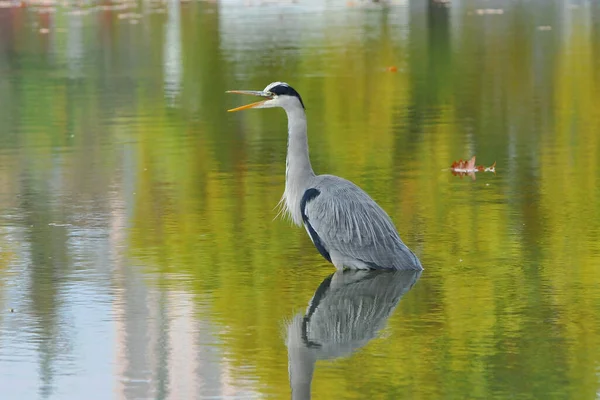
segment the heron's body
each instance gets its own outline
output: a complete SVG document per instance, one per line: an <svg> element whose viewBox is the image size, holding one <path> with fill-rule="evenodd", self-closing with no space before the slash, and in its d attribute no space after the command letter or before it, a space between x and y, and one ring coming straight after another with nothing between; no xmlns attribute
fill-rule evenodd
<svg viewBox="0 0 600 400"><path fill-rule="evenodd" d="M304 225L314 245L324 258L333 263L337 269L349 268L354 269L385 269L400 270L407 269L422 270L421 264L416 256L401 240L391 220L384 210L366 193L352 182L333 175L315 175L311 166L308 149L306 117L303 104L299 94L285 83L275 82L266 87L262 92L238 92L259 95L270 99L248 106L239 107L235 110L253 107L261 108L281 106L286 111L288 119L288 147L286 163L286 184L281 203L286 213L297 226Z"/></svg>
<svg viewBox="0 0 600 400"><path fill-rule="evenodd" d="M320 175L311 180L301 202L303 224L311 239L323 257L330 261L339 269L345 267L356 269L421 269L420 262L401 240L392 222L384 210L361 189L350 181L331 175Z"/></svg>

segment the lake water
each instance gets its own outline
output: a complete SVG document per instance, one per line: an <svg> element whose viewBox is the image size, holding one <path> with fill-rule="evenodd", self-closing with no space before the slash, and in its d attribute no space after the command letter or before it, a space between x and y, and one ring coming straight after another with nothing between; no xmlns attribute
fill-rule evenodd
<svg viewBox="0 0 600 400"><path fill-rule="evenodd" d="M17 6L5 0L0 7L0 398L9 399L275 399L291 397L321 399L600 399L600 2L551 0L520 2L464 0L441 5L423 0L374 4L363 1L239 1L83 3L81 8L50 1ZM272 81L286 81L301 93L307 108L312 163L316 172L337 174L360 184L391 216L404 240L426 267L421 274L339 273L318 254L304 230L274 217L285 179L286 117L282 110L252 110L231 114L225 111L250 99L224 93L231 89L262 89ZM496 172L478 172L475 177L453 175L448 169L453 161L473 157L486 168L496 162Z"/></svg>

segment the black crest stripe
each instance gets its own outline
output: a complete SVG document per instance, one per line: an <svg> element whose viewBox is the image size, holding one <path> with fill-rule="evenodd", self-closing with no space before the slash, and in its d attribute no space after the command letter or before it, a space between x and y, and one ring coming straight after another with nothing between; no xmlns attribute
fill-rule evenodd
<svg viewBox="0 0 600 400"><path fill-rule="evenodd" d="M297 97L301 104L303 108L305 108L304 104L300 95L297 91L290 86L286 84L279 84L269 89L270 92L277 95L285 95Z"/></svg>

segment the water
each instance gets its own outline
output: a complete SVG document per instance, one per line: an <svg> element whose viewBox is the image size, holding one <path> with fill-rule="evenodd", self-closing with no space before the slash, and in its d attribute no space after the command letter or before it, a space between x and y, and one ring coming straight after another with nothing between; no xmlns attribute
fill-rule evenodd
<svg viewBox="0 0 600 400"><path fill-rule="evenodd" d="M310 382L313 399L451 398L594 399L600 392L600 285L600 136L600 6L592 1L455 1L447 8L416 1L379 5L361 1L239 2L154 2L94 5L81 9L58 4L0 8L0 391L3 399L94 399L291 398L290 383L299 397ZM287 81L301 93L307 107L311 156L315 172L341 175L361 185L391 215L405 242L418 254L426 270L419 276L382 279L378 274L338 274L316 251L304 231L274 217L285 180L286 120L282 110L251 110L231 115L225 112L249 99L223 93L230 89L261 89L273 81ZM497 173L478 172L476 178L453 176L447 169L453 161L474 156L484 167L496 162ZM288 356L294 373L289 383Z"/></svg>

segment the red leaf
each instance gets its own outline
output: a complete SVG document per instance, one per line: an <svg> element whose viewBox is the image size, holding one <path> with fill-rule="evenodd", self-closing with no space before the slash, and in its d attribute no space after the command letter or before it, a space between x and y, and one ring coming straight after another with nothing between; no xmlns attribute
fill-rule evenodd
<svg viewBox="0 0 600 400"><path fill-rule="evenodd" d="M450 168L453 175L463 177L461 176L467 175L471 176L472 179L475 180L475 172L491 172L495 173L496 162L489 167L485 167L481 165L477 166L476 163L476 156L473 156L469 161L465 161L461 159L453 162Z"/></svg>

